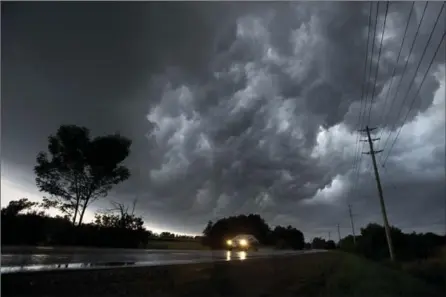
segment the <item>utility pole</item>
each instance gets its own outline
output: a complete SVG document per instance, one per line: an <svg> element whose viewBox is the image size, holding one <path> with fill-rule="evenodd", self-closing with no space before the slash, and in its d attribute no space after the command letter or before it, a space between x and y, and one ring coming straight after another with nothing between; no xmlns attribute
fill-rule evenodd
<svg viewBox="0 0 446 297"><path fill-rule="evenodd" d="M331 231L328 232L328 238L330 242L331 239Z"/></svg>
<svg viewBox="0 0 446 297"><path fill-rule="evenodd" d="M360 140L363 141L368 141L370 149L370 152L364 152L362 153L371 155L376 180L380 203L384 224L385 230L388 246L391 261L394 261L394 252L393 247L388 220L383 196L383 192L380 180L380 178L376 162L375 154L382 152L382 150L375 151L373 147L373 141L379 140L379 138L372 139L369 133L377 128L369 128L367 125L365 130L361 130L361 132L366 132L368 140Z"/></svg>
<svg viewBox="0 0 446 297"><path fill-rule="evenodd" d="M353 221L353 217L350 203L348 206L349 210L349 213L351 225L353 237L353 242L356 247L356 239L354 225Z"/></svg>
<svg viewBox="0 0 446 297"><path fill-rule="evenodd" d="M338 236L339 241L338 241L340 245L341 237L340 230L340 226L338 222L337 226Z"/></svg>

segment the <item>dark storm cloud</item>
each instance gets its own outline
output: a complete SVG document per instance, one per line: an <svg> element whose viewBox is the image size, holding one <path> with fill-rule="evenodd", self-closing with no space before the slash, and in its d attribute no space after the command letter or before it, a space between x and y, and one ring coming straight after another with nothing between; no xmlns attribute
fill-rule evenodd
<svg viewBox="0 0 446 297"><path fill-rule="evenodd" d="M217 21L221 15L217 13L220 5L201 5L199 13L194 4L146 3L2 3L2 116L3 160L23 167L28 172L34 163L35 156L39 150L46 148L46 139L61 123L73 123L89 127L94 135L119 131L133 139L133 153L129 160L130 166L148 176L147 152L150 148L144 136L151 128L145 119L147 108L160 99L154 97L151 102L147 100L147 83L151 74L163 71L168 67L181 68L184 72L200 74L207 65L206 57L212 50L210 41L217 28L208 25L209 20Z"/></svg>
<svg viewBox="0 0 446 297"><path fill-rule="evenodd" d="M317 225L334 224L345 211L345 206L308 204L299 203L313 197L336 194L322 194L336 188L335 180L348 173L352 164L352 156L343 157L340 150L338 159L310 157L320 127L329 128L341 122L353 103L359 104L360 99L366 40L367 36L368 4L354 3L321 3L316 4L298 3L287 7L263 6L237 19L237 26L232 27L237 34L225 34L225 41L232 44L218 48L212 68L217 74L201 85L186 85L192 93L196 113L189 123L178 124L176 131L188 131L184 136L201 135L207 137L211 162L203 162L198 166L186 156L191 149L181 142L164 141L166 151L179 150L191 164L185 161L183 169L163 167L164 178L162 182L152 181L162 189L169 188L172 175L187 184L187 191L180 194L170 189L169 194L178 197L182 205L195 205L199 191L207 191L208 199L198 211L202 215L188 218L190 224L215 217L215 211L222 194L226 202L225 209L219 209L219 215L226 215L249 211L258 211L277 223L286 216L305 219L303 225L311 229ZM398 42L393 44L387 40L400 39L408 6L397 5L389 10L395 20L391 32L395 37L387 38L382 52L375 90L376 98L381 93L395 66L397 76L401 74L402 67L395 64L394 52L398 50ZM380 5L371 81L374 80L384 8ZM428 99L423 101L424 111L432 102L432 90L438 89L438 81L430 76L424 87ZM192 213L186 208L178 214L178 222ZM413 72L417 61L414 57L407 68ZM352 184L344 179L344 188L338 191L345 192ZM415 47L413 57L419 56L423 48ZM155 114L161 117L158 111L151 110L152 119ZM414 30L412 23L409 30L409 39ZM372 109L372 113L382 115L381 111ZM338 202L347 201L345 197L339 197ZM396 101L394 105L399 107L402 102ZM409 83L400 87L405 91ZM316 222L307 222L312 216ZM356 128L357 109L354 124ZM437 8L431 6L429 12ZM368 90L372 93L372 83Z"/></svg>
<svg viewBox="0 0 446 297"><path fill-rule="evenodd" d="M3 110L19 111L19 104L31 107L18 117L6 116L3 136L11 142L4 147L7 162L18 163L25 153L28 166L34 162L35 153L45 146L45 138L62 120L87 125L96 133L119 131L135 140L129 164L133 173L132 179L116 189L112 199L128 200L138 197L138 206L149 224L182 232L200 232L207 220L240 213L258 212L272 224L293 224L302 229L311 237L342 221L346 214L345 204L349 201L363 217L380 221L374 186L367 171L362 172L358 187L352 188L356 179L352 170L355 148L357 122L360 104L368 30L369 3L358 2L196 3L146 3L91 5L88 13L69 10L74 7L80 10L91 4L30 6L11 5L2 26L7 28L2 54L4 79L2 92ZM431 179L420 181L417 175L407 178L410 171L393 155L409 153L404 145L396 146L387 166L395 167L397 189L388 200L395 222L403 222L405 210L415 213L421 193L431 197L425 211L438 218L438 213L428 211L438 203L437 195L442 189L437 183L440 172L428 151L442 152L439 142L426 136L430 148L424 150L417 145L417 165L432 171ZM424 4L416 3L400 62L395 63L411 3L391 3L377 78L371 124L376 125L383 114L383 102L392 72L396 68L392 91L396 89ZM397 121L398 109L403 106L400 117L408 110L409 100L403 104L403 98L440 6L430 2L419 37L393 109L389 111L389 128ZM427 111L440 84L439 80L429 74L409 120L420 111ZM374 51L374 61L368 88L372 92L385 7L381 2ZM30 125L39 133L29 129L16 141L14 126L24 128ZM433 45L441 38L442 20L431 40ZM425 60L417 75L416 89L427 65ZM431 71L437 71L444 55L438 55ZM26 146L27 132L35 138L32 145ZM31 28L32 18L45 20ZM83 19L85 23L79 25L72 19ZM17 82L27 86L29 90L17 87ZM371 161L363 157L363 168ZM432 45L426 56L430 58L433 51ZM408 202L400 208L401 198ZM48 120L38 124L45 114ZM406 187L407 181L418 187ZM402 142L410 139L405 133ZM63 25L69 26L65 35ZM421 127L431 120L426 118Z"/></svg>

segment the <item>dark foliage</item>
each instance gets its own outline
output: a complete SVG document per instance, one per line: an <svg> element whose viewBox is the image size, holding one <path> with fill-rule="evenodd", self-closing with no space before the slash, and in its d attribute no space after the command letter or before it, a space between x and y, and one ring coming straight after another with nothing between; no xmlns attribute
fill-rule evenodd
<svg viewBox="0 0 446 297"><path fill-rule="evenodd" d="M277 226L273 231L268 225L258 214L250 214L248 215L240 215L221 219L214 223L210 221L206 226L203 232L203 244L204 244L213 248L220 248L224 247L226 239L231 238L239 234L253 234L262 244L269 245L274 245L279 248L285 248L304 249L304 237L302 232L290 226L287 227Z"/></svg>
<svg viewBox="0 0 446 297"><path fill-rule="evenodd" d="M128 179L130 175L129 170L120 164L126 159L130 152L131 141L117 134L90 138L90 131L86 128L73 125L62 125L55 135L50 135L48 139L48 153L40 152L37 157L37 164L34 169L36 176L36 184L40 191L48 193L50 197L44 200L46 207L55 207L70 217L73 225L81 225L86 209L93 201L106 196L112 187Z"/></svg>
<svg viewBox="0 0 446 297"><path fill-rule="evenodd" d="M311 248L314 249L325 249L329 250L337 248L336 247L335 241L331 240L326 241L326 240L322 238L317 237L315 238L314 238L311 244Z"/></svg>
<svg viewBox="0 0 446 297"><path fill-rule="evenodd" d="M22 199L12 201L4 208L1 209L1 214L3 219L3 216L11 217L12 216L16 216L20 213L26 210L30 210L34 207L38 205L38 203L29 201L27 198L20 198Z"/></svg>
<svg viewBox="0 0 446 297"><path fill-rule="evenodd" d="M417 259L426 259L433 256L445 243L445 237L430 233L421 234L413 233L409 234L403 233L399 228L391 227L391 234L397 260L402 261L409 261ZM356 237L356 247L353 243L353 237L349 236L341 240L340 246L343 250L360 254L370 259L378 261L388 259L389 255L384 227L373 223L361 229L361 235Z"/></svg>
<svg viewBox="0 0 446 297"><path fill-rule="evenodd" d="M301 250L304 249L305 242L304 241L304 236L302 232L290 226L286 227L278 226L273 230L271 235L273 243L279 248L289 248Z"/></svg>
<svg viewBox="0 0 446 297"><path fill-rule="evenodd" d="M122 203L112 202L115 207L114 209L109 210L104 213L95 213L95 225L106 228L115 228L131 230L143 230L144 222L142 218L135 215L134 212L135 212L136 200L133 203L133 207L131 212L129 212L129 207Z"/></svg>
<svg viewBox="0 0 446 297"><path fill-rule="evenodd" d="M29 207L37 205L25 199L17 201L11 201L8 206L2 209L1 216L1 223L2 245L75 245L97 247L136 248L146 246L152 235L151 231L145 230L142 226L143 223L141 218L136 218L136 223L131 223L127 225L118 224L114 225L94 224L84 224L80 226L74 226L69 218L65 217L50 217L40 212L30 210ZM17 209L17 205L27 205L28 213L20 213Z"/></svg>

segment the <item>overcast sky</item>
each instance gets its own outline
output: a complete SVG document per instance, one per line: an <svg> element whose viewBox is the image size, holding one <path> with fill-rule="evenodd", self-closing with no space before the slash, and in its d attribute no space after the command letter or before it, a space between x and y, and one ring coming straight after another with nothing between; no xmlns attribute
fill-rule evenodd
<svg viewBox="0 0 446 297"><path fill-rule="evenodd" d="M1 155L1 205L24 196L37 201L45 194L37 192L32 171L37 153L47 148L47 139L62 123L87 126L95 136L117 131L133 140L132 151L126 163L133 173L132 178L113 190L107 199L94 205L87 218L97 209L109 207L108 200L129 201L138 198L138 211L151 229L194 234L201 233L207 221L238 214L260 213L270 225L290 224L302 230L307 239L318 236L337 238L336 224L340 224L342 237L351 232L347 204L351 203L357 230L369 222L383 223L369 155L361 155L361 166L355 167L360 152L369 150L364 141L359 144L357 131L368 123L382 139L374 144L384 152L377 156L379 164L389 155L384 168L379 165L390 223L405 230L445 232L445 46L443 42L421 87L424 75L445 30L445 12L441 2L429 2L410 56L409 52L423 13L425 2L415 2L398 64L397 60L412 2L392 2L389 6L381 54L379 50L386 6L383 1L379 7L377 33L373 43L376 1L372 9L372 29L369 48L374 47L372 70L366 85L369 94L363 126L358 125L363 87L370 4L347 2L179 3L165 2L29 3L2 3L1 40ZM439 23L428 40L440 11ZM392 143L401 126L401 131L393 148ZM376 93L370 109L370 100L374 88Z"/></svg>

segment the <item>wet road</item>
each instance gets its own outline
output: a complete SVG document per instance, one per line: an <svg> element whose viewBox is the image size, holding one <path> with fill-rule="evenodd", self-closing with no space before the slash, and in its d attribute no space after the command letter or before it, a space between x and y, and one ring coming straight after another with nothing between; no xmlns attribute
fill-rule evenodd
<svg viewBox="0 0 446 297"><path fill-rule="evenodd" d="M8 273L26 271L37 271L59 269L80 269L121 267L136 266L150 266L207 262L224 261L236 261L279 256L282 255L294 255L308 253L321 252L316 250L306 251L280 251L269 249L262 249L256 252L198 251L188 250L147 250L113 249L60 248L3 248L1 258L1 273Z"/></svg>

